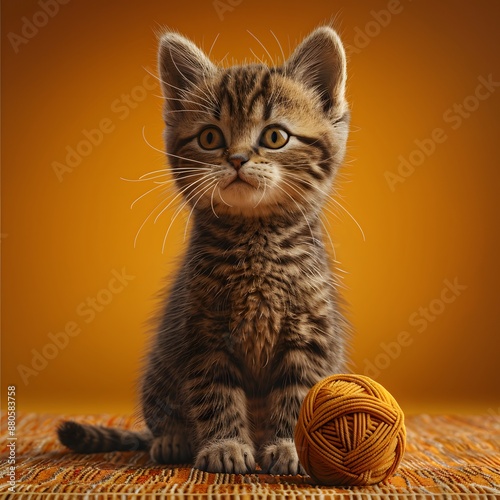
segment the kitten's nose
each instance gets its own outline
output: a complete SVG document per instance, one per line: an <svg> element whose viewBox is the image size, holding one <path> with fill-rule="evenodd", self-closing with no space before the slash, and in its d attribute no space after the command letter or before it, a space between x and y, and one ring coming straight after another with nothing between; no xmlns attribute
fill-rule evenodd
<svg viewBox="0 0 500 500"><path fill-rule="evenodd" d="M245 154L231 154L228 159L232 166L238 171L249 159Z"/></svg>

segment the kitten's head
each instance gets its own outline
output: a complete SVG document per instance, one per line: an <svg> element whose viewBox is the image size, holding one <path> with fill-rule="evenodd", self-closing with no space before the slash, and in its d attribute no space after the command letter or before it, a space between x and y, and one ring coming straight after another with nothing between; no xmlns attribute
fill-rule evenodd
<svg viewBox="0 0 500 500"><path fill-rule="evenodd" d="M331 28L323 27L316 30L301 43L281 67L272 67L256 64L223 68L216 66L195 44L178 34L169 32L161 37L159 52L159 69L165 101L164 112L167 155L178 187L190 205L218 216L222 214L243 215L247 217L318 210L324 202L336 171L344 156L349 124L349 110L345 99L346 59L341 40Z"/></svg>

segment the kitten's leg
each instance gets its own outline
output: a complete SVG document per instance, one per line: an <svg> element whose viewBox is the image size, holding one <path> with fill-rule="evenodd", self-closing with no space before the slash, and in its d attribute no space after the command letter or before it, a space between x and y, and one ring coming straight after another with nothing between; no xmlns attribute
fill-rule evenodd
<svg viewBox="0 0 500 500"><path fill-rule="evenodd" d="M272 369L275 374L270 394L267 399L268 405L268 416L265 423L266 441L259 451L258 461L264 471L273 474L294 474L305 473L299 461L294 442L294 431L302 402L309 389L322 377L316 373L315 366L304 352L290 350L277 357L276 366Z"/></svg>
<svg viewBox="0 0 500 500"><path fill-rule="evenodd" d="M308 391L300 384L282 388L275 388L268 399L270 408L266 430L267 440L259 451L258 461L264 472L275 474L303 474L304 470L300 464L294 442L294 431L302 401Z"/></svg>
<svg viewBox="0 0 500 500"><path fill-rule="evenodd" d="M183 464L191 462L193 457L192 442L185 416L181 407L177 402L179 397L167 383L161 383L157 380L150 379L158 376L151 372L146 377L144 384L142 404L144 418L153 436L150 448L150 456L156 462L170 464Z"/></svg>
<svg viewBox="0 0 500 500"><path fill-rule="evenodd" d="M191 375L184 388L191 419L194 423L194 432L197 438L197 452L194 467L211 472L240 473L252 472L255 468L254 447L250 436L246 397L241 382L241 375L228 355L223 355L216 359L207 360L206 355L202 355L192 364L199 367L197 371Z"/></svg>
<svg viewBox="0 0 500 500"><path fill-rule="evenodd" d="M155 462L169 464L183 464L190 463L193 457L189 435L185 425L177 420L171 419L166 422L169 430L165 430L161 435L153 437L150 450L150 456Z"/></svg>

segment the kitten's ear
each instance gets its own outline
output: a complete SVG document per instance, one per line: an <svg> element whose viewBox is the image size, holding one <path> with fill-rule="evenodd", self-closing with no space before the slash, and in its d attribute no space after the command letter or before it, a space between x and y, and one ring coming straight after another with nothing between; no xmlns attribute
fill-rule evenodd
<svg viewBox="0 0 500 500"><path fill-rule="evenodd" d="M174 32L167 32L161 36L159 44L158 61L162 90L166 99L170 98L175 100L167 101L167 105L174 108L179 106L180 102L174 99L190 99L185 95L208 75L215 73L216 67L203 52L192 42L186 38Z"/></svg>
<svg viewBox="0 0 500 500"><path fill-rule="evenodd" d="M287 74L318 91L324 104L324 110L328 111L334 107L344 108L345 104L345 88L347 75L346 70L346 55L341 40L335 31L328 27L320 27L303 40L286 62L284 66Z"/></svg>

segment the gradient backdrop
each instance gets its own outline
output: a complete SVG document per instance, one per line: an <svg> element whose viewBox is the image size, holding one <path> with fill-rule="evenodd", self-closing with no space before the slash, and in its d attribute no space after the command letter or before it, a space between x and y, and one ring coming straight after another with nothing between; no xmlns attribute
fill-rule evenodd
<svg viewBox="0 0 500 500"><path fill-rule="evenodd" d="M138 228L160 200L157 190L138 201L131 211L130 204L155 184L124 182L163 167L165 160L154 148L163 148L160 89L147 71L155 72L156 30L166 25L185 34L208 50L218 35L211 56L227 61L269 57L248 30L261 40L275 61L282 57L274 33L288 56L295 43L320 23L333 21L347 46L349 57L348 97L352 107L352 135L337 198L365 231L366 242L354 221L333 202L327 220L345 282L345 294L355 332L352 344L352 370L374 376L394 394L406 411L500 412L498 257L500 61L499 5L493 2L378 0L371 2L331 1L270 1L230 0L186 2L101 0L2 1L2 403L9 385L17 385L17 409L44 412L133 412L136 399L136 382L163 279L174 272L183 246L185 215L174 221L162 255L162 241L176 207L167 210L155 225L150 218L133 246Z"/></svg>

